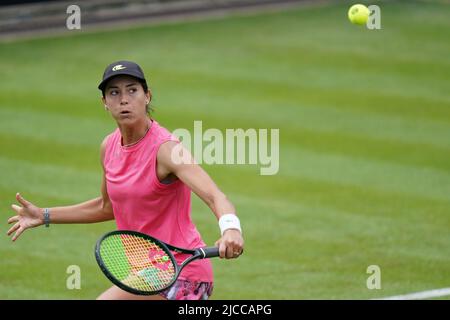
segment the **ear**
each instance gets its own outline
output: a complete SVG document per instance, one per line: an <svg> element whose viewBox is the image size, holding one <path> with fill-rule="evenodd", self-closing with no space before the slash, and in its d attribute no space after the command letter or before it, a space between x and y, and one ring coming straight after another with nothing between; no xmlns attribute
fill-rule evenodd
<svg viewBox="0 0 450 320"><path fill-rule="evenodd" d="M106 111L108 108L108 107L106 103L106 100L103 96L101 99L103 105L104 105Z"/></svg>
<svg viewBox="0 0 450 320"><path fill-rule="evenodd" d="M147 99L146 100L148 101L147 104L150 103L151 99L152 99L152 95L150 90L149 88L148 92L145 93Z"/></svg>

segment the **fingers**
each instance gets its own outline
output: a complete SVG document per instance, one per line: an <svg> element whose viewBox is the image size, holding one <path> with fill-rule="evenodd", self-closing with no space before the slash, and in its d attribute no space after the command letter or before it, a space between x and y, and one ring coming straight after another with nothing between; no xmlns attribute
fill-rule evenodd
<svg viewBox="0 0 450 320"><path fill-rule="evenodd" d="M236 248L232 246L228 246L227 248L226 246L226 250L225 257L228 259L237 258L242 254L242 250L238 248Z"/></svg>
<svg viewBox="0 0 450 320"><path fill-rule="evenodd" d="M20 221L19 220L19 216L15 215L17 216L14 216L8 219L7 223L10 224L16 222Z"/></svg>
<svg viewBox="0 0 450 320"><path fill-rule="evenodd" d="M12 241L16 241L19 236L27 229L22 227L21 226L19 222L19 215L15 215L15 216L9 218L8 220L8 224L15 223L7 232L8 237L9 236L14 233L13 238L12 236ZM16 199L24 208L28 208L31 204L31 203L23 198L19 193L16 194ZM20 214L22 207L14 204L10 207L18 214Z"/></svg>
<svg viewBox="0 0 450 320"><path fill-rule="evenodd" d="M234 248L230 246L231 247L227 247L227 253L226 255L227 259L237 258L238 257L238 253L235 253L235 249Z"/></svg>
<svg viewBox="0 0 450 320"><path fill-rule="evenodd" d="M243 254L243 251L245 250L241 249L235 249L233 252L233 256L236 258Z"/></svg>
<svg viewBox="0 0 450 320"><path fill-rule="evenodd" d="M20 225L21 224L17 223L15 224L8 230L7 234L8 236L10 235L18 229L19 229Z"/></svg>
<svg viewBox="0 0 450 320"><path fill-rule="evenodd" d="M239 257L243 252L243 248L240 244L233 241L225 240L221 238L221 239L216 242L216 246L220 247L219 248L219 254L220 258L223 258L230 259Z"/></svg>
<svg viewBox="0 0 450 320"><path fill-rule="evenodd" d="M220 258L224 258L229 259L236 257L235 256L233 249L231 246L227 246L225 242L223 241L221 241L219 245L219 254Z"/></svg>
<svg viewBox="0 0 450 320"><path fill-rule="evenodd" d="M23 232L24 230L25 232L25 229L21 227L19 227L14 235L12 239L12 241L16 241L16 240Z"/></svg>
<svg viewBox="0 0 450 320"><path fill-rule="evenodd" d="M11 208L18 214L19 214L21 209L23 209L19 206L14 204L10 206L12 207Z"/></svg>
<svg viewBox="0 0 450 320"><path fill-rule="evenodd" d="M7 221L7 223L10 224L16 222L20 221L19 220L19 215L14 215L16 216L10 217ZM21 209L22 208L14 204L12 205L11 206L11 207L15 212L19 214Z"/></svg>
<svg viewBox="0 0 450 320"><path fill-rule="evenodd" d="M30 202L29 202L23 198L20 194L21 193L17 193L16 196L17 201L25 207L28 207L30 204Z"/></svg>
<svg viewBox="0 0 450 320"><path fill-rule="evenodd" d="M14 236L12 237L12 241L16 241L17 238L26 230L20 226L20 223L16 223L15 225L8 230L7 235L10 236L11 234L15 232Z"/></svg>
<svg viewBox="0 0 450 320"><path fill-rule="evenodd" d="M221 259L225 258L226 256L227 248L224 242L219 240L218 242L219 246L219 255Z"/></svg>

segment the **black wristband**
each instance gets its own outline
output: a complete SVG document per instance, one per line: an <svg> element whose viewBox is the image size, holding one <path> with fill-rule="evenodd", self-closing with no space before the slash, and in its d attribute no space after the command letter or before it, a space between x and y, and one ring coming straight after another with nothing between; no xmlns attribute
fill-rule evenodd
<svg viewBox="0 0 450 320"><path fill-rule="evenodd" d="M45 208L44 211L44 223L46 227L49 227L50 221L50 210L47 208Z"/></svg>

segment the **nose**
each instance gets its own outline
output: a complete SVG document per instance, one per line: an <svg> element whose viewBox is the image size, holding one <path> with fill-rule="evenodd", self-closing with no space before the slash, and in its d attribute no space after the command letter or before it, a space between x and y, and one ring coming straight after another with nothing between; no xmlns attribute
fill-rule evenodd
<svg viewBox="0 0 450 320"><path fill-rule="evenodd" d="M121 105L125 105L128 104L127 96L124 94L122 94L121 97L120 103Z"/></svg>

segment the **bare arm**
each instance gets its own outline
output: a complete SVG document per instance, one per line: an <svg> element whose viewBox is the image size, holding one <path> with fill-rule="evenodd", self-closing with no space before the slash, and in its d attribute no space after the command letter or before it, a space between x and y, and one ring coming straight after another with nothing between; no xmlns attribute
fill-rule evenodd
<svg viewBox="0 0 450 320"><path fill-rule="evenodd" d="M73 223L92 223L105 221L114 219L111 203L107 193L105 175L103 172L101 191L101 197L95 198L82 203L69 206L58 207L50 208L50 220L52 224L57 224L62 223L66 224ZM8 224L15 223L7 233L8 236L15 232L12 238L13 242L27 229L39 226L44 224L43 208L40 208L25 199L18 193L15 199L22 205L20 206L14 204L10 207L16 212L16 215L8 219ZM101 146L101 162L103 167L103 163L105 148L105 139Z"/></svg>
<svg viewBox="0 0 450 320"><path fill-rule="evenodd" d="M168 176L170 174L174 174L182 181L197 195L208 205L215 215L218 221L222 215L231 213L236 214L235 208L222 191L217 186L207 173L197 164L195 164L192 157L190 163L179 163L172 159L172 151L179 144L171 141L163 144L160 148L157 155L158 167L157 169L159 178ZM216 243L219 247L220 257L236 258L235 252L242 252L244 242L241 233L235 229L228 229ZM186 149L182 151L188 153Z"/></svg>

